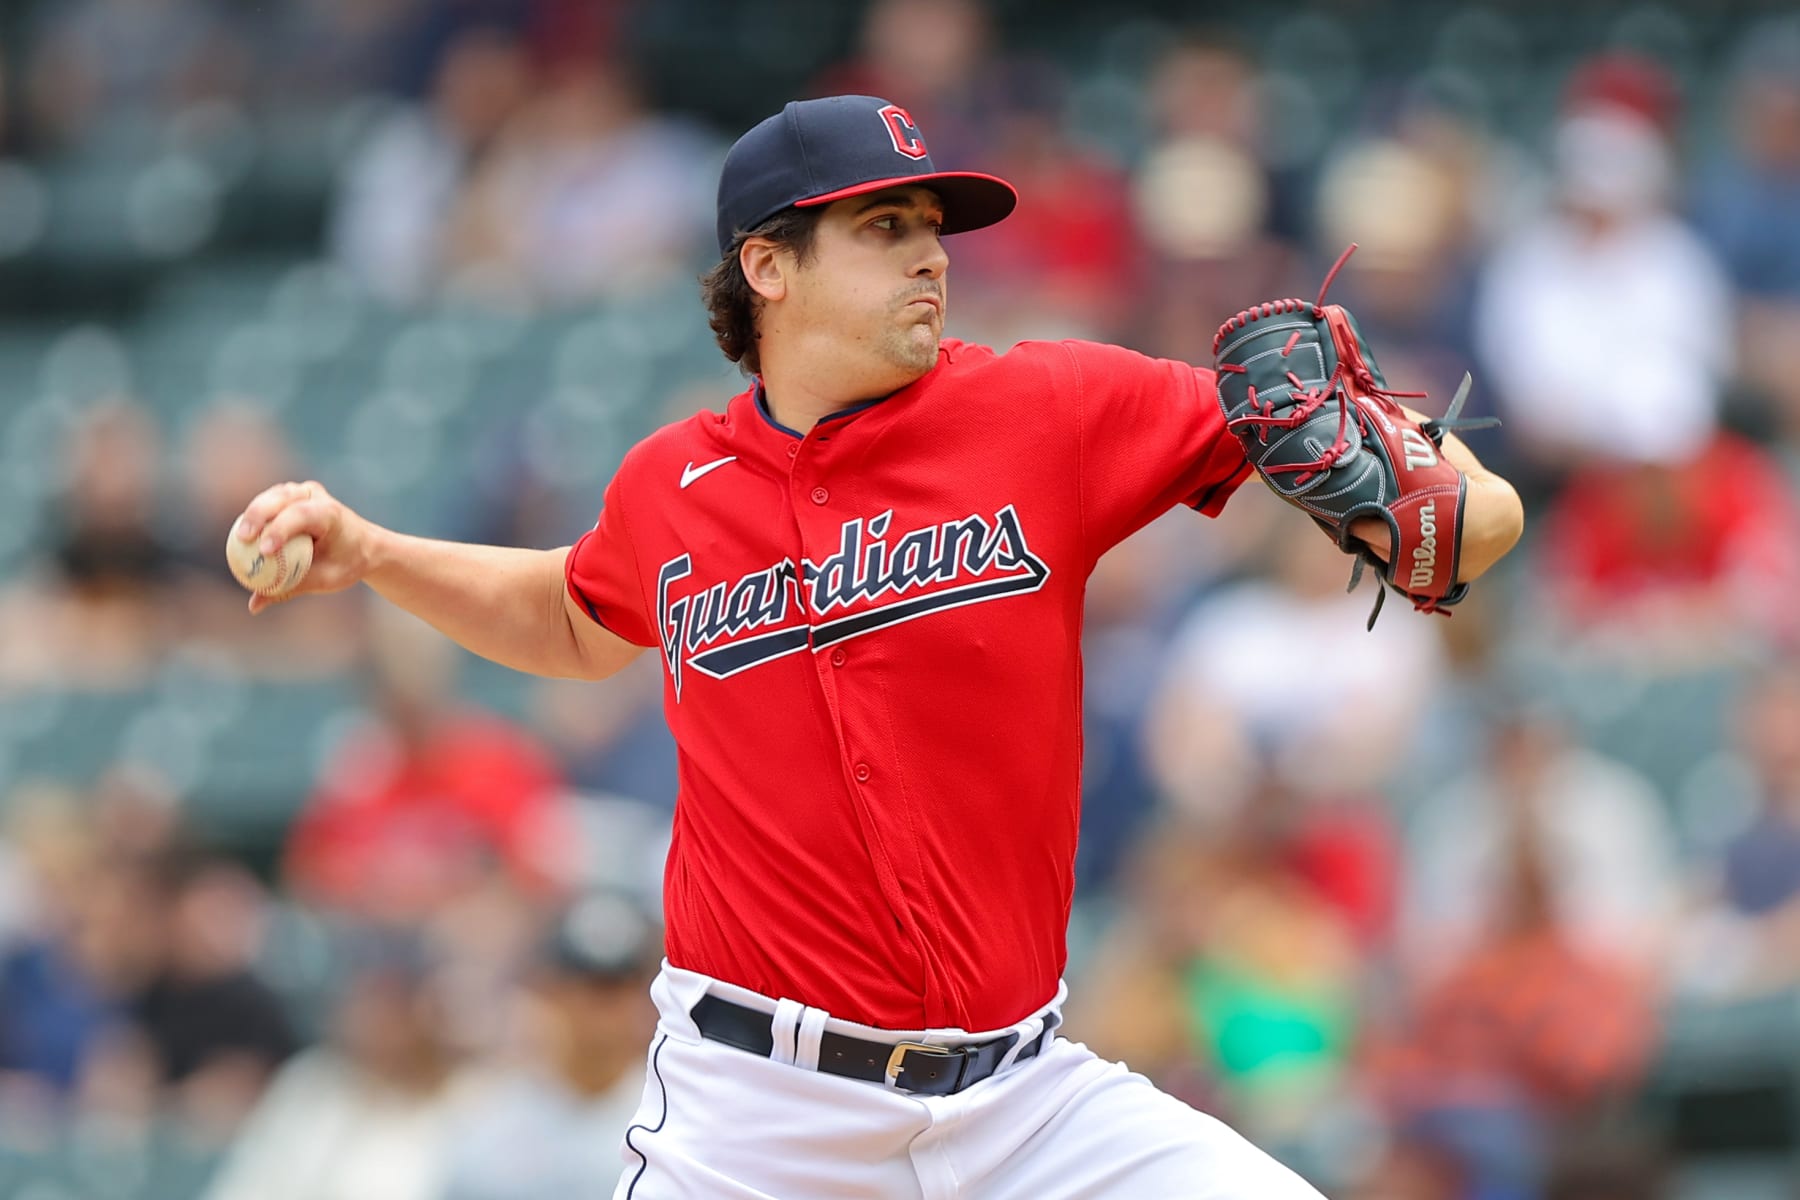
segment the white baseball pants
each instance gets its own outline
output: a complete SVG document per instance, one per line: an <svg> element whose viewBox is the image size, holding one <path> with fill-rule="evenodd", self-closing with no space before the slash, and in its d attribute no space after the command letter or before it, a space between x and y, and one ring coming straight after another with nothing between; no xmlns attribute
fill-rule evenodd
<svg viewBox="0 0 1800 1200"><path fill-rule="evenodd" d="M1218 1121L1158 1091L1147 1080L1064 1039L953 1096L918 1096L793 1065L817 1060L819 1035L824 1029L876 1040L885 1035L788 1001L777 1002L666 964L651 990L662 1017L649 1056L644 1097L624 1142L624 1171L613 1200L1293 1200L1323 1200L1311 1186ZM770 1059L699 1037L688 1010L708 991L743 1004L770 1009L775 1050ZM962 1031L896 1031L886 1037L953 1041ZM1042 1029L1042 1014L1015 1027L1024 1043ZM971 1035L980 1041L1009 1030Z"/></svg>

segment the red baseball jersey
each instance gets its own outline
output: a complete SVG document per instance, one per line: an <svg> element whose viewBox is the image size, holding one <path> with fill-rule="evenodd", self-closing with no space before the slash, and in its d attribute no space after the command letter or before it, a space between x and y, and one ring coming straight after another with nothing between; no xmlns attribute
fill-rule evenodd
<svg viewBox="0 0 1800 1200"><path fill-rule="evenodd" d="M935 369L894 395L831 415L803 436L774 422L756 385L726 407L661 429L630 450L608 488L598 523L568 555L568 589L605 628L664 657L666 716L679 748L679 790L665 881L667 953L672 964L877 1027L995 1029L1053 1000L1063 970L1077 837L1082 727L1080 636L1086 580L1101 553L1180 502L1214 516L1250 471L1236 439L1225 430L1210 371L1094 343L1025 343L1007 353L945 339Z"/></svg>

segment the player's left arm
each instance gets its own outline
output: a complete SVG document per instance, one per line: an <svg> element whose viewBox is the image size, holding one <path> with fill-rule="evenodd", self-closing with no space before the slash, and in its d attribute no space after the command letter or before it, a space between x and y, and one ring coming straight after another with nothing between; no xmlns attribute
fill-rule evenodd
<svg viewBox="0 0 1800 1200"><path fill-rule="evenodd" d="M1456 581L1468 583L1485 573L1517 544L1524 530L1523 504L1515 488L1504 478L1484 467L1465 443L1452 432L1444 432L1440 449L1443 457L1461 472L1467 481L1462 538ZM1390 532L1385 522L1365 518L1352 528L1384 562L1391 550ZM1426 419L1423 414L1406 407L1407 414L1420 423Z"/></svg>

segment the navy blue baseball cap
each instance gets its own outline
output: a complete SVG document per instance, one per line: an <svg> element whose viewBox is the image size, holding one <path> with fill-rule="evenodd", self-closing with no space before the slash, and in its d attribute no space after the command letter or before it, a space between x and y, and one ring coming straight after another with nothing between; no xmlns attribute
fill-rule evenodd
<svg viewBox="0 0 1800 1200"><path fill-rule="evenodd" d="M991 225L1007 217L1018 201L1013 186L990 174L936 171L919 127L905 108L874 96L844 95L788 103L781 112L762 121L738 139L727 155L721 174L717 205L717 234L722 257L729 253L738 233L750 230L788 206L811 207L896 186L921 185L936 191L944 207L943 234L960 233Z"/></svg>

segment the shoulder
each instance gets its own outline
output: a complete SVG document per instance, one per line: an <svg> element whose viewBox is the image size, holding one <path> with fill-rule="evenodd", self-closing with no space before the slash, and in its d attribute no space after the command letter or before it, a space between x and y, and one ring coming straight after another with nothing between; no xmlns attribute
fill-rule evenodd
<svg viewBox="0 0 1800 1200"><path fill-rule="evenodd" d="M1003 353L985 345L945 339L940 347L940 359L925 389L940 400L951 400L959 412L967 413L973 408L994 407L1011 413L1025 406L1041 417L1050 412L1074 412L1082 385L1082 372L1064 342L1020 342ZM1054 402L1045 407L1046 397Z"/></svg>
<svg viewBox="0 0 1800 1200"><path fill-rule="evenodd" d="M614 476L615 484L629 485L642 475L666 474L671 467L678 473L685 464L701 456L729 453L731 425L743 417L750 394L747 390L730 401L724 412L707 410L662 426L641 439L626 452Z"/></svg>
<svg viewBox="0 0 1800 1200"><path fill-rule="evenodd" d="M1083 387L1097 379L1166 377L1170 372L1185 373L1207 370L1188 363L1155 358L1123 346L1108 343L1071 339L1050 341L1021 341L1003 354L986 347L946 342L949 351L945 365L959 371L999 370L1054 379Z"/></svg>
<svg viewBox="0 0 1800 1200"><path fill-rule="evenodd" d="M1022 343L1003 353L987 345L946 338L940 342L938 364L915 387L920 391L942 398L954 393L960 401L973 398L1005 403L1015 400L1022 394L1041 392L1047 386L1053 386L1051 375L1057 371L1062 360L1054 354L1044 352L1039 344Z"/></svg>
<svg viewBox="0 0 1800 1200"><path fill-rule="evenodd" d="M945 338L941 344L938 372L948 376L997 371L1019 371L1066 370L1071 360L1071 347L1093 344L1061 341L1021 341L1002 353L986 345Z"/></svg>

